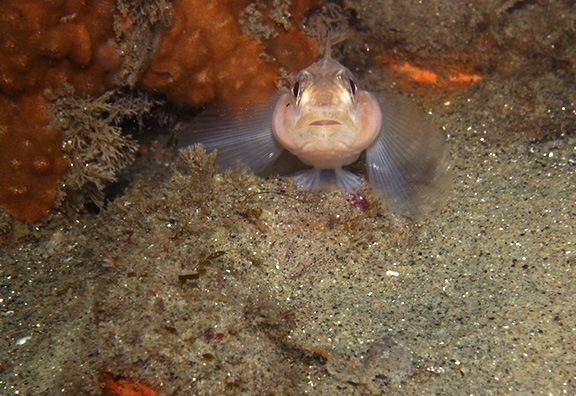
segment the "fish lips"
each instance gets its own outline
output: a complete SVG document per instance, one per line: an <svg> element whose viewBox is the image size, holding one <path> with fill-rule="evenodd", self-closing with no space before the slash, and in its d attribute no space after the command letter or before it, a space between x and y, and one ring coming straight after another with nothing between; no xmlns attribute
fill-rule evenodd
<svg viewBox="0 0 576 396"><path fill-rule="evenodd" d="M342 125L342 123L336 120L326 119L322 119L324 120L317 120L312 122L307 125L312 126L321 126L319 127L327 126Z"/></svg>

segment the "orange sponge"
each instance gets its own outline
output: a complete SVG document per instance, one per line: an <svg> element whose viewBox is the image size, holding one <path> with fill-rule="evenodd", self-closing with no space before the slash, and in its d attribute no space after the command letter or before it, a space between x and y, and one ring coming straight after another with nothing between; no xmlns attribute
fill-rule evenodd
<svg viewBox="0 0 576 396"><path fill-rule="evenodd" d="M46 108L46 95L61 94L65 83L71 84L79 96L94 96L102 93L111 86L110 74L116 70L120 63L120 58L110 41L114 36L112 21L116 3L112 0L88 2L81 0L68 0L45 2L30 0L8 0L0 2L0 176L0 203L21 219L31 221L41 219L54 202L58 189L58 184L66 170L67 164L61 152L61 137L47 126L50 120Z"/></svg>

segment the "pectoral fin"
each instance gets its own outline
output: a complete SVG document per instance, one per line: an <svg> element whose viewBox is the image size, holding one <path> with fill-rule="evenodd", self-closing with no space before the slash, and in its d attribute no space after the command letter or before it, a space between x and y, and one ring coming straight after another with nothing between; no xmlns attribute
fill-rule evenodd
<svg viewBox="0 0 576 396"><path fill-rule="evenodd" d="M389 95L378 95L378 99L382 112L382 126L377 139L367 150L367 167L370 182L374 189L382 195L392 212L418 219L442 205L447 195L450 185L451 161L443 133L435 127L425 114L414 105L402 98Z"/></svg>
<svg viewBox="0 0 576 396"><path fill-rule="evenodd" d="M272 132L272 116L275 105L281 93L268 100L254 103L247 107L238 108L231 110L221 106L214 106L202 113L191 122L184 131L180 139L179 148L198 143L203 144L206 151L211 152L217 149L217 165L223 169L246 166L256 173L261 172L275 161L284 149L279 144L274 138Z"/></svg>
<svg viewBox="0 0 576 396"><path fill-rule="evenodd" d="M293 176L293 178L299 188L304 190L321 191L338 190L351 193L356 192L361 186L361 182L360 177L351 172L348 171L341 168L335 169L322 169L315 168L299 172Z"/></svg>

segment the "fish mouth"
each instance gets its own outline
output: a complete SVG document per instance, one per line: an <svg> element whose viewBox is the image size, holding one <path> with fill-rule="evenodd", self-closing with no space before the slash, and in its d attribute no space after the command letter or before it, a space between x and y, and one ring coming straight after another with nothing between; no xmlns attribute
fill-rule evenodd
<svg viewBox="0 0 576 396"><path fill-rule="evenodd" d="M308 125L310 126L327 126L338 125L342 125L340 121L325 119L327 120L318 120L313 122Z"/></svg>

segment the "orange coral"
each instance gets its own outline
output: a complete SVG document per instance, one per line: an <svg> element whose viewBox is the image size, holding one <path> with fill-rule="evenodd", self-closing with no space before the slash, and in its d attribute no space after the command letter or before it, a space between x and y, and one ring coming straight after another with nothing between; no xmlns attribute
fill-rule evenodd
<svg viewBox="0 0 576 396"><path fill-rule="evenodd" d="M58 189L57 184L66 170L66 163L61 152L60 137L47 127L50 120L46 110L46 95L61 94L64 83L74 85L77 95L86 96L99 95L111 85L110 72L118 68L120 59L109 40L114 37L112 21L115 4L113 0L90 2L82 0L65 0L46 2L30 0L10 0L0 3L0 175L0 204L12 211L18 218L31 221L40 219L54 202Z"/></svg>
<svg viewBox="0 0 576 396"><path fill-rule="evenodd" d="M146 385L141 383L137 383L129 379L122 377L116 377L107 372L103 372L102 377L106 390L106 394L110 396L156 396L157 394L155 391Z"/></svg>
<svg viewBox="0 0 576 396"><path fill-rule="evenodd" d="M318 49L315 43L300 30L293 26L287 30L282 26L276 25L270 16L272 9L272 5L268 4L265 14L265 24L273 26L277 35L266 41L265 45L267 53L272 56L281 67L291 73L295 73L315 62L319 55ZM299 21L306 15L311 8L316 7L324 3L324 0L297 0L291 2L288 11L293 21Z"/></svg>
<svg viewBox="0 0 576 396"><path fill-rule="evenodd" d="M295 28L291 28L287 31L277 28L277 36L270 40L267 46L268 51L284 69L294 74L318 59L318 50L314 42L299 30Z"/></svg>
<svg viewBox="0 0 576 396"><path fill-rule="evenodd" d="M9 95L27 92L35 88L50 89L60 93L63 83L67 82L73 84L79 96L92 96L100 94L111 84L105 74L119 65L119 56L109 42L110 38L114 36L112 21L115 4L113 0L94 1L74 0L63 0L46 3L33 0L11 0L0 3L0 91Z"/></svg>
<svg viewBox="0 0 576 396"><path fill-rule="evenodd" d="M24 220L33 220L41 218L54 201L57 193L57 183L67 169L67 164L60 152L60 136L47 128L49 117L45 108L45 101L42 95L36 94L22 96L15 101L0 95L0 167L2 174L0 185L0 202L7 208Z"/></svg>
<svg viewBox="0 0 576 396"><path fill-rule="evenodd" d="M272 49L269 54L276 57L279 62L269 63L263 60L260 55L264 50L262 45L242 33L238 21L241 10L250 2L241 0L182 0L175 4L174 23L162 36L148 70L142 80L143 87L164 93L173 101L190 105L200 105L217 98L231 102L240 96L244 102L272 90L279 75L279 65L287 64L290 71L306 66L316 60L317 50L313 42L294 29L282 34L268 43ZM311 4L307 2L299 2L298 15L304 14L301 3Z"/></svg>
<svg viewBox="0 0 576 396"><path fill-rule="evenodd" d="M400 61L395 57L387 53L383 53L375 59L383 66L391 71L396 75L398 83L402 85L408 85L412 82L425 86L429 86L441 91L446 91L459 88L478 81L482 79L481 75L470 72L465 68L448 67L444 65L434 65L434 68L426 68L417 66L407 61ZM438 73L435 69L440 70Z"/></svg>

